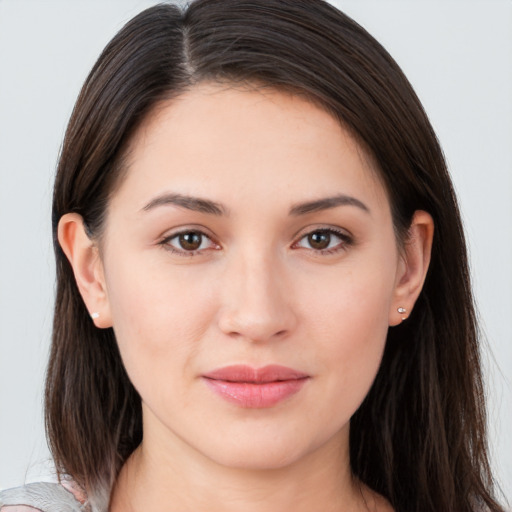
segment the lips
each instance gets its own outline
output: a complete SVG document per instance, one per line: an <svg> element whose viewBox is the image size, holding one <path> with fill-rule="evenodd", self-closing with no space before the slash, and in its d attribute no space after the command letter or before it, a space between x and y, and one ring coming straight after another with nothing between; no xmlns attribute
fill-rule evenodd
<svg viewBox="0 0 512 512"><path fill-rule="evenodd" d="M236 365L217 369L202 376L205 383L209 389L227 401L244 408L264 408L273 406L299 392L310 377L302 372L287 367L276 365L270 365L258 369L243 365Z"/></svg>

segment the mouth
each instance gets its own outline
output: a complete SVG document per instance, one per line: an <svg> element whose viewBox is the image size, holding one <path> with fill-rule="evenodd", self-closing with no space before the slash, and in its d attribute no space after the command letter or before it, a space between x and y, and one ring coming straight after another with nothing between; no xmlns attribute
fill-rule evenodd
<svg viewBox="0 0 512 512"><path fill-rule="evenodd" d="M271 407L298 393L310 378L310 376L299 371L279 365L270 365L258 369L243 365L236 365L218 369L201 376L208 388L225 400L242 408L266 408Z"/></svg>

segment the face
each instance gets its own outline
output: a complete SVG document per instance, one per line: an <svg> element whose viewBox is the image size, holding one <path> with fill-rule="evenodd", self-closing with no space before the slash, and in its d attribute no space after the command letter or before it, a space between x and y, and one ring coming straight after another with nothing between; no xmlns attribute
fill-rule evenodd
<svg viewBox="0 0 512 512"><path fill-rule="evenodd" d="M347 444L349 421L367 393L379 367L392 314L396 309L396 289L402 267L385 190L360 147L332 116L303 99L279 92L234 89L226 86L202 84L163 105L142 125L131 146L126 177L110 201L101 251L101 261L108 311L127 372L143 400L145 440L157 439L200 454L223 465L254 468L279 467L297 461L333 443Z"/></svg>

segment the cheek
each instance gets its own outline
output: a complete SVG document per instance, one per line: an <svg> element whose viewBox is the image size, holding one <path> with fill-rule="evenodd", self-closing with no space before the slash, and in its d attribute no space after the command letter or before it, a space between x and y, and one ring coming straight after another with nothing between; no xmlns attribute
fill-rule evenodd
<svg viewBox="0 0 512 512"><path fill-rule="evenodd" d="M152 264L151 260L125 257L114 259L116 264L107 269L107 288L114 329L121 354L127 370L136 387L158 371L159 362L169 370L171 365L174 369L168 376L182 374L190 369L188 365L198 347L197 340L201 339L208 326L213 313L213 301L207 285L210 280L191 275L184 267L177 270L165 265Z"/></svg>
<svg viewBox="0 0 512 512"><path fill-rule="evenodd" d="M378 332L387 331L389 311L393 298L396 267L396 258L382 250L376 257L356 257L348 259L333 272L329 269L306 275L302 282L302 290L297 293L301 300L301 308L325 339L342 336L345 340L358 340L358 345L366 335L370 344L373 338L371 334L376 328Z"/></svg>
<svg viewBox="0 0 512 512"><path fill-rule="evenodd" d="M390 265L363 265L340 273L337 279L326 279L323 287L313 286L304 308L305 314L309 318L307 338L316 340L315 355L319 364L317 369L319 375L324 381L325 394L334 403L344 404L340 408L333 407L326 412L329 416L326 421L335 416L343 415L342 421L347 421L359 406L369 390L379 368L387 337L389 309L393 294L394 274Z"/></svg>

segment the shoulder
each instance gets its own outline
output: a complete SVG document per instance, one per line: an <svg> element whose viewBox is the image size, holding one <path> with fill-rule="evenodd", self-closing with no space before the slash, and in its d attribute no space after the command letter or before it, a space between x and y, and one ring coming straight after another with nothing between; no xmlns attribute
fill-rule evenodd
<svg viewBox="0 0 512 512"><path fill-rule="evenodd" d="M86 502L85 495L77 485L70 481L64 481L61 483L32 483L23 486L5 490L0 492L0 512L87 512L89 509Z"/></svg>

